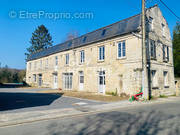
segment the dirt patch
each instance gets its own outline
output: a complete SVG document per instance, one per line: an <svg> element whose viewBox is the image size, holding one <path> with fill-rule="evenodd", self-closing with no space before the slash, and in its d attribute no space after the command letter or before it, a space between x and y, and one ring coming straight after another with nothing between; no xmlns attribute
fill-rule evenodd
<svg viewBox="0 0 180 135"><path fill-rule="evenodd" d="M109 95L105 95L94 93L86 92L70 91L50 90L43 90L45 91L40 91L40 93L56 93L63 94L65 96L75 97L84 99L88 99L101 101L108 102L113 102L123 100L128 100L129 97L113 96Z"/></svg>

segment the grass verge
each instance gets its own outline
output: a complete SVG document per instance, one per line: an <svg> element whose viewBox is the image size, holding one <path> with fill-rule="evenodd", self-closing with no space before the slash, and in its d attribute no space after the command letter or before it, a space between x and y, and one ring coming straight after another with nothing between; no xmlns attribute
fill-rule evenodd
<svg viewBox="0 0 180 135"><path fill-rule="evenodd" d="M124 97L119 96L105 95L94 93L86 92L72 91L68 91L52 90L43 90L45 91L40 91L40 93L52 93L61 94L65 96L75 97L85 99L95 100L99 101L108 102L112 102L124 100L128 100L129 97L126 97L122 96Z"/></svg>

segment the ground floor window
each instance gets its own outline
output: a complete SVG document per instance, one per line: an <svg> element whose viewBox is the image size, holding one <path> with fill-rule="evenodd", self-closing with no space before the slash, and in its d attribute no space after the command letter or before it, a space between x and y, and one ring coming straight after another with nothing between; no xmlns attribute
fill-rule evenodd
<svg viewBox="0 0 180 135"><path fill-rule="evenodd" d="M80 83L84 83L84 76L83 71L80 71L79 74L79 79Z"/></svg>
<svg viewBox="0 0 180 135"><path fill-rule="evenodd" d="M73 73L63 73L63 88L68 90L71 89L72 89L72 81Z"/></svg>
<svg viewBox="0 0 180 135"><path fill-rule="evenodd" d="M164 80L164 87L167 88L169 87L168 76L168 72L166 71L163 72Z"/></svg>
<svg viewBox="0 0 180 135"><path fill-rule="evenodd" d="M33 74L33 82L36 82L36 74Z"/></svg>
<svg viewBox="0 0 180 135"><path fill-rule="evenodd" d="M39 74L38 77L39 78L38 81L38 85L41 86L42 86L42 74Z"/></svg>
<svg viewBox="0 0 180 135"><path fill-rule="evenodd" d="M152 70L151 73L151 78L152 82L151 80L152 84L152 88L158 88L157 75L157 71L156 70Z"/></svg>
<svg viewBox="0 0 180 135"><path fill-rule="evenodd" d="M84 86L84 75L83 71L79 71L79 90L83 90Z"/></svg>

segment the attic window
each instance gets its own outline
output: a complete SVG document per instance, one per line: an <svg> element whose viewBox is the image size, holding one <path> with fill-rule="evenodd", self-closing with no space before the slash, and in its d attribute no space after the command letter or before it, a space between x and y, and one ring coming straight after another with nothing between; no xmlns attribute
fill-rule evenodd
<svg viewBox="0 0 180 135"><path fill-rule="evenodd" d="M85 43L87 38L86 35L83 39L83 43Z"/></svg>
<svg viewBox="0 0 180 135"><path fill-rule="evenodd" d="M68 44L69 48L72 44L72 42L69 42Z"/></svg>
<svg viewBox="0 0 180 135"><path fill-rule="evenodd" d="M101 35L104 36L106 32L106 29L103 30Z"/></svg>

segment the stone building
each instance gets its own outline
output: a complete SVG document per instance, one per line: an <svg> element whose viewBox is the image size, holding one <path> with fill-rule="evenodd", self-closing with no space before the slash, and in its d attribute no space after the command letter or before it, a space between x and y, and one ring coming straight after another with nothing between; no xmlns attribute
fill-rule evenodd
<svg viewBox="0 0 180 135"><path fill-rule="evenodd" d="M64 90L72 90L92 92L103 93L115 91L119 93L133 94L140 90L142 86L142 50L141 27L141 13L136 15L91 32L74 39L65 42L54 46L40 52L35 53L30 56L27 61L27 69L26 80L28 84L43 87L50 87L55 89L60 88ZM175 90L172 45L169 28L167 23L158 6L156 5L146 10L146 33L147 41L146 39L148 60L150 61L150 67L151 89L152 95L167 94L174 94Z"/></svg>

